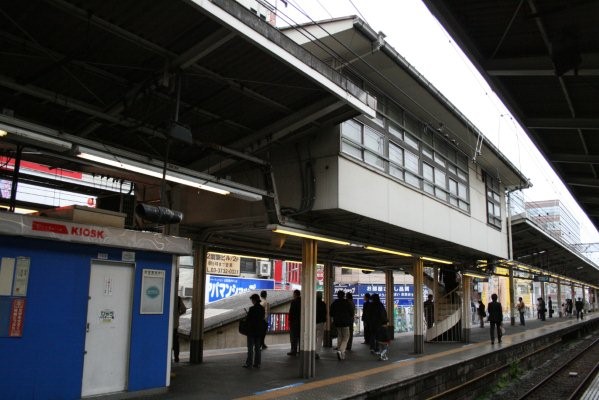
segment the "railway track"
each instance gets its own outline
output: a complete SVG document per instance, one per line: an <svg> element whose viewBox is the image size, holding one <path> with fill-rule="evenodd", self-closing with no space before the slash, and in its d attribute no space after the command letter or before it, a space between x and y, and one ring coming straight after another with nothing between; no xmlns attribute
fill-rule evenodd
<svg viewBox="0 0 599 400"><path fill-rule="evenodd" d="M571 349L566 349L563 342L557 341L503 365L488 371L460 385L428 398L427 400L472 399L479 398L492 399L499 398L503 400L566 399L576 399L580 396L599 368L599 336L595 333L591 338L585 340ZM513 379L514 386L510 395L504 393L498 396L488 392L486 396L481 392L481 387L491 388L495 384L499 377L509 373L510 368L516 365L537 364L536 359L544 358L547 354L563 354L564 358L560 357L553 361L549 362L547 367L543 367L546 372L539 378L532 377L537 384L530 384L531 378L524 380ZM533 373L538 373L538 368L533 368Z"/></svg>
<svg viewBox="0 0 599 400"><path fill-rule="evenodd" d="M518 400L528 399L526 400L546 399L553 398L570 400L579 398L589 382L593 379L599 367L599 356L597 353L599 345L599 338L595 338L592 342L567 359L564 364L550 373L541 381L518 398Z"/></svg>

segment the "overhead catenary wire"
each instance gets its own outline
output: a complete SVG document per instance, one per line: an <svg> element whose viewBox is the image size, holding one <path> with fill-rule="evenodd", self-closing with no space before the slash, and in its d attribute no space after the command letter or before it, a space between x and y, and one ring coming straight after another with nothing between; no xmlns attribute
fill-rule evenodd
<svg viewBox="0 0 599 400"><path fill-rule="evenodd" d="M335 37L318 22L313 20L309 15L298 6L296 6L294 1L287 2L308 19L312 25L317 26L331 38L350 53L354 58L359 60L391 86L400 92L416 106L433 119L433 123L437 125L442 122L437 116L433 114L425 107L408 94L394 82L384 75L375 67L346 45ZM334 57L342 63L348 65L348 70L355 75L359 77L365 82L375 87L372 81L355 69L348 60L336 52L320 39L283 12L281 13L285 22L306 38L312 41L313 43L332 57ZM464 122L466 128L475 127L470 121L466 120ZM477 150L468 143L463 143L473 152ZM398 103L388 96L392 100L404 110L407 106ZM411 114L409 110L405 111ZM460 151L464 151L463 147Z"/></svg>

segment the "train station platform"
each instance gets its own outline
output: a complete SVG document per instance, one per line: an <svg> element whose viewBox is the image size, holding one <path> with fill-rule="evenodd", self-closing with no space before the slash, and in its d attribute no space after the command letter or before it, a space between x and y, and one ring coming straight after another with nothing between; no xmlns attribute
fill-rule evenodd
<svg viewBox="0 0 599 400"><path fill-rule="evenodd" d="M397 334L390 347L389 361L379 361L362 342L363 337L354 337L352 349L343 361L339 361L333 348L325 348L316 362L316 377L309 379L300 379L300 358L286 355L290 345L271 345L262 352L262 366L259 370L242 368L246 355L246 348L204 351L204 363L192 365L187 363L188 354L181 353L181 363L174 365L171 386L168 391L129 398L162 399L329 399L364 398L377 397L377 392L389 391L391 385L406 390L419 390L416 381L428 375L428 382L444 385L442 381L451 379L450 374L461 374L475 366L475 360L496 358L496 362L509 362L515 353L523 351L517 347L526 343L529 348L536 343L548 342L587 326L599 324L599 313L586 314L584 320L578 321L574 318L553 318L542 321L535 319L527 320L525 326L505 324L506 333L501 344L491 344L488 322L483 329L475 325L471 331L470 343L424 343L424 354L413 354L413 333ZM415 393L408 398L428 398ZM404 389L410 386L416 389Z"/></svg>

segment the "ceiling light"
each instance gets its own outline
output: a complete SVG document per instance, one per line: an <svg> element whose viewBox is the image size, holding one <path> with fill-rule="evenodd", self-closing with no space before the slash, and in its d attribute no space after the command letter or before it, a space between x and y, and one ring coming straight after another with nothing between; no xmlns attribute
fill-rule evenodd
<svg viewBox="0 0 599 400"><path fill-rule="evenodd" d="M270 226L267 228L272 230L272 232L294 236L310 239L338 244L343 245L350 245L350 242L333 238L322 236L308 232L302 231L294 228L286 227L276 225L274 226Z"/></svg>
<svg viewBox="0 0 599 400"><path fill-rule="evenodd" d="M475 271L469 270L467 270L462 272L462 275L471 277L483 279L488 278L488 275Z"/></svg>
<svg viewBox="0 0 599 400"><path fill-rule="evenodd" d="M364 272L373 272L376 270L369 268L351 267L347 266L343 266L340 268L352 270L356 270Z"/></svg>
<svg viewBox="0 0 599 400"><path fill-rule="evenodd" d="M380 252L397 255L405 257L412 257L412 254L397 251L378 247L372 246L367 245L364 249Z"/></svg>
<svg viewBox="0 0 599 400"><path fill-rule="evenodd" d="M423 260L439 263L444 264L453 264L453 262L451 261L445 260L429 257L419 257Z"/></svg>
<svg viewBox="0 0 599 400"><path fill-rule="evenodd" d="M158 167L150 164L147 164L115 155L110 155L87 148L79 146L77 149L77 157L100 163L106 165L152 177L162 179L163 175L163 171ZM211 186L209 182L190 176L167 170L164 178L168 181L213 192L222 195L229 195L229 191Z"/></svg>
<svg viewBox="0 0 599 400"><path fill-rule="evenodd" d="M70 142L53 137L48 135L44 135L20 128L0 123L0 137L15 138L15 141L24 143L56 151L63 152L71 150L72 146Z"/></svg>

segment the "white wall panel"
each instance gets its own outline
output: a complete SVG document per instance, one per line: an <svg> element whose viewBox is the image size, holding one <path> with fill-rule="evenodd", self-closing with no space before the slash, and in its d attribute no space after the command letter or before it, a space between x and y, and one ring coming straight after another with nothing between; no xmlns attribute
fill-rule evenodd
<svg viewBox="0 0 599 400"><path fill-rule="evenodd" d="M339 208L434 237L463 245L503 257L507 256L507 239L505 229L501 232L487 225L486 220L486 201L483 182L472 175L471 180L475 187L471 192L471 199L472 216L459 211L437 200L396 182L340 156L338 160L339 192Z"/></svg>

